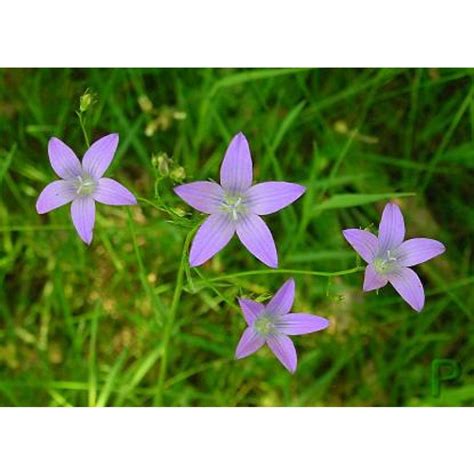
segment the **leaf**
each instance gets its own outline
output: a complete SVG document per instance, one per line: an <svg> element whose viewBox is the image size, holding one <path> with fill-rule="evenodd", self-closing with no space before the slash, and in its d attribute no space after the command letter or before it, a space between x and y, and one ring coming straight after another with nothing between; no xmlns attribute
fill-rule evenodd
<svg viewBox="0 0 474 474"><path fill-rule="evenodd" d="M417 193L409 192L404 193L391 193L369 194L338 194L331 197L315 207L315 213L323 210L332 209L346 208L359 206L383 200L415 196Z"/></svg>
<svg viewBox="0 0 474 474"><path fill-rule="evenodd" d="M4 161L0 163L0 184L2 183L3 179L7 172L9 167L11 164L12 160L17 148L16 144L14 144L11 149L6 156Z"/></svg>

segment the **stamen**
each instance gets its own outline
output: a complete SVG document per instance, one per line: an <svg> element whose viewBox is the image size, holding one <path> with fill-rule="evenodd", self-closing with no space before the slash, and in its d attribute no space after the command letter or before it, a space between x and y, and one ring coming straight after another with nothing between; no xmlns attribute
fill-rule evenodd
<svg viewBox="0 0 474 474"><path fill-rule="evenodd" d="M242 215L245 211L245 207L243 203L243 199L242 196L236 196L228 195L224 197L224 201L222 204L222 209L226 212L230 214L233 220L238 220L240 215Z"/></svg>
<svg viewBox="0 0 474 474"><path fill-rule="evenodd" d="M265 314L258 317L254 324L255 330L262 336L267 336L275 332L276 328L274 319L270 316Z"/></svg>
<svg viewBox="0 0 474 474"><path fill-rule="evenodd" d="M83 175L81 176L77 176L77 182L75 183L76 187L76 193L81 196L87 196L93 193L94 192L96 187L96 183L94 179L87 175Z"/></svg>
<svg viewBox="0 0 474 474"><path fill-rule="evenodd" d="M391 254L391 250L387 250L386 255L376 258L373 263L375 270L380 274L384 274L388 273L394 269L397 265L397 258Z"/></svg>

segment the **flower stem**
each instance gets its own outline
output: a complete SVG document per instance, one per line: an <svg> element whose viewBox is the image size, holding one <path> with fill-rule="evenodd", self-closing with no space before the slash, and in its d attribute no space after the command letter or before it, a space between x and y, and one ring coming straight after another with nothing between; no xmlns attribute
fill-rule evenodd
<svg viewBox="0 0 474 474"><path fill-rule="evenodd" d="M145 293L149 299L152 307L157 325L161 327L163 323L162 313L164 312L164 308L158 296L154 292L152 287L148 280L146 271L141 254L139 249L134 226L131 211L127 206L128 225L131 236L136 259L137 260L139 277Z"/></svg>
<svg viewBox="0 0 474 474"><path fill-rule="evenodd" d="M279 273L290 274L297 274L317 276L326 277L331 277L345 275L359 272L364 270L364 267L358 266L353 268L345 270L333 272L325 272L305 270L291 269L282 269L262 270L258 270L235 273L212 278L207 280L211 282L230 279L250 276L261 275L275 274Z"/></svg>
<svg viewBox="0 0 474 474"><path fill-rule="evenodd" d="M168 362L168 351L169 343L180 300L184 285L184 275L186 270L188 249L193 235L197 228L197 226L187 234L184 243L181 258L176 280L175 288L167 321L164 330L162 345L162 351L161 362L156 395L154 405L162 406L163 401L163 390L166 379Z"/></svg>
<svg viewBox="0 0 474 474"><path fill-rule="evenodd" d="M87 132L85 128L85 124L83 118L83 113L78 111L77 114L79 118L80 126L83 133L84 138L86 143L86 145L89 149L90 145L90 142L88 137Z"/></svg>

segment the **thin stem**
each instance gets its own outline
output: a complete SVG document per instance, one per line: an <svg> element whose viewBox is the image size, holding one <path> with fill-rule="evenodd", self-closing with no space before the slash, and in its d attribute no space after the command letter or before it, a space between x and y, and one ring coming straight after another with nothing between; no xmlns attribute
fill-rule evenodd
<svg viewBox="0 0 474 474"><path fill-rule="evenodd" d="M140 202L142 202L151 206L158 210L163 211L163 208L155 203L145 198L139 197L137 197L137 200Z"/></svg>
<svg viewBox="0 0 474 474"><path fill-rule="evenodd" d="M85 141L88 148L90 147L90 142L85 128L85 124L83 119L83 115L81 112L77 112L79 118L80 126L82 130Z"/></svg>
<svg viewBox="0 0 474 474"><path fill-rule="evenodd" d="M178 270L174 292L167 322L164 331L162 345L162 355L158 382L157 391L155 397L155 405L161 406L163 399L163 390L166 379L168 362L168 351L169 343L180 300L184 285L184 276L187 263L187 257L189 245L192 237L197 228L196 225L187 235L184 242L179 269Z"/></svg>
<svg viewBox="0 0 474 474"><path fill-rule="evenodd" d="M167 207L168 206L158 204L151 201L145 198L140 197L136 197L138 201L153 207L154 208L162 212L166 213L172 217L182 219L183 216L178 213L171 208Z"/></svg>
<svg viewBox="0 0 474 474"><path fill-rule="evenodd" d="M297 274L317 276L324 277L331 277L345 275L359 272L364 270L364 267L357 266L353 268L345 270L334 272L323 272L306 270L290 269L283 269L261 270L248 271L225 275L208 279L211 282L230 279L251 276L259 275L278 274L284 273L285 274Z"/></svg>
<svg viewBox="0 0 474 474"><path fill-rule="evenodd" d="M139 277L142 284L144 290L150 300L153 310L156 322L157 322L158 326L162 326L162 318L160 312L162 305L158 297L154 292L147 278L146 270L140 252L133 223L132 215L130 210L131 209L127 208L128 224L129 228L132 238L132 242L138 266L139 272Z"/></svg>

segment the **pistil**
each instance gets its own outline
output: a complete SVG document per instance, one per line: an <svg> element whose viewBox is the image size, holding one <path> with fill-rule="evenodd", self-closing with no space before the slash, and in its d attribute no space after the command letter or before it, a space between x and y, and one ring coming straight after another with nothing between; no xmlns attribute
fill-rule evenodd
<svg viewBox="0 0 474 474"><path fill-rule="evenodd" d="M231 216L234 221L238 220L239 216L245 211L245 205L244 207L242 196L226 196L222 205L223 210L231 215Z"/></svg>
<svg viewBox="0 0 474 474"><path fill-rule="evenodd" d="M80 196L87 196L91 194L95 191L96 186L96 182L90 176L86 175L81 175L83 176L77 176L76 187L76 193Z"/></svg>
<svg viewBox="0 0 474 474"><path fill-rule="evenodd" d="M255 330L262 336L267 336L271 334L275 331L275 326L274 321L272 317L268 315L262 315L254 322Z"/></svg>

